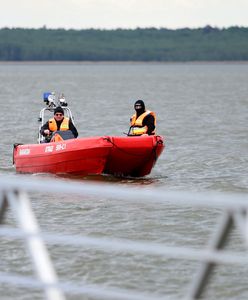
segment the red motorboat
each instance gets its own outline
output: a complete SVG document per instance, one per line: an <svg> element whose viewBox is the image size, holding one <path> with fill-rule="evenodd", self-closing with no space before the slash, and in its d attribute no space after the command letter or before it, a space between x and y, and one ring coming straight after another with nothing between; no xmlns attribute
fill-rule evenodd
<svg viewBox="0 0 248 300"><path fill-rule="evenodd" d="M48 173L81 175L100 174L111 174L117 176L124 176L141 177L149 174L163 150L164 146L162 137L158 136L122 137L117 136L95 137L72 139L62 141L39 144L30 144L24 145L16 144L14 147L13 158L16 171L22 173Z"/></svg>
<svg viewBox="0 0 248 300"><path fill-rule="evenodd" d="M60 135L59 141L51 142L47 143L44 138L39 132L38 144L15 144L13 151L13 162L17 172L24 173L44 173L67 174L80 175L103 174L111 174L117 176L124 176L141 177L149 174L154 166L164 147L163 137L159 136L151 136L145 135L132 137L128 136L121 137L119 136L109 136L81 138L76 138L63 139L63 134L66 136L67 131L55 133ZM45 118L44 116L45 112L53 112L56 107L53 98L46 97L47 107L41 110L39 120L41 123L39 130L44 123ZM64 105L65 114L73 120L70 109Z"/></svg>

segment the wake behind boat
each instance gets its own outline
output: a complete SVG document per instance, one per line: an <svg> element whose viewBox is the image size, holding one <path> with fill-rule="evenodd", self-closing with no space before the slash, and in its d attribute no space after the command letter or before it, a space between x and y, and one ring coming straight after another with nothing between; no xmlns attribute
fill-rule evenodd
<svg viewBox="0 0 248 300"><path fill-rule="evenodd" d="M66 115L73 120L71 111L67 105L64 97L59 97L56 105L55 96L51 93L44 93L44 100L47 106L41 110L39 119L40 123L38 138L38 144L15 144L13 151L13 161L17 172L22 173L44 173L67 174L79 175L108 174L119 176L123 176L142 177L149 174L154 166L157 160L164 148L163 138L161 136L151 135L152 136L145 135L132 137L128 136L103 136L80 138L75 138L67 131L58 131L54 133L49 142L47 142L45 137L40 134L40 129L44 124L46 119L45 114L52 114L58 105L62 107Z"/></svg>

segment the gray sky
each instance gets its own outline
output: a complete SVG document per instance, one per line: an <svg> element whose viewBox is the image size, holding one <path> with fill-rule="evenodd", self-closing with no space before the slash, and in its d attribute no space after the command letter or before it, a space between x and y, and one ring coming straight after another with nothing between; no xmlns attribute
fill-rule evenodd
<svg viewBox="0 0 248 300"><path fill-rule="evenodd" d="M248 27L248 0L0 0L0 28L5 27L14 27L37 28L44 26L48 28L71 28L78 29L93 28L110 29L115 28L158 27L164 27L173 29L187 27L193 28L202 27L208 25L220 27L241 26Z"/></svg>

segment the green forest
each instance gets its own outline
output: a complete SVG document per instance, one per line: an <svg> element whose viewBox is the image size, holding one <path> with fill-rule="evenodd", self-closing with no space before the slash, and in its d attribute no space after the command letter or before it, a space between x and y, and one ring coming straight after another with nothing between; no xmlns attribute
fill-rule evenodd
<svg viewBox="0 0 248 300"><path fill-rule="evenodd" d="M182 61L243 61L248 60L248 28L244 27L231 27L222 29L209 26L203 28L193 29L186 28L173 30L164 28L148 28L103 30L93 29L76 30L70 29L48 29L45 27L37 29L13 28L4 28L0 29L0 61L161 61L165 62Z"/></svg>

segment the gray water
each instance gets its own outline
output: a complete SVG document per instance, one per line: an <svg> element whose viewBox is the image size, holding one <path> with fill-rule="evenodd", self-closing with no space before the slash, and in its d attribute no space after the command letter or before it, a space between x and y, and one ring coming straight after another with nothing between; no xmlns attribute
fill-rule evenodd
<svg viewBox="0 0 248 300"><path fill-rule="evenodd" d="M73 113L79 136L114 135L121 135L128 130L130 116L133 114L133 104L138 99L143 99L148 109L155 111L157 115L157 133L164 136L166 147L151 174L143 179L117 178L109 176L96 176L77 178L78 181L96 181L118 185L144 187L148 188L161 187L167 190L175 190L203 192L248 193L247 169L248 165L248 134L247 130L248 102L248 64L202 63L169 64L149 63L61 63L57 64L35 63L24 64L10 63L1 63L0 68L0 92L1 114L0 171L2 175L16 176L12 163L12 145L17 142L22 143L35 143L37 139L38 119L39 111L43 106L42 93L48 91L63 92L67 98ZM128 204L106 199L102 196L98 201L68 197L58 199L45 192L41 195L32 195L32 204L42 229L49 231L133 239L165 243L167 245L184 245L196 247L206 245L218 219L219 213L215 211L154 205ZM87 282L180 297L184 296L198 265L197 263L126 254L114 255L92 250L69 247L49 247L57 271L62 279L77 280L81 279ZM217 269L209 290L206 294L206 299L248 299L247 281L247 266L237 268L222 266ZM32 275L32 269L22 243L3 240L0 244L1 258L0 270ZM39 291L35 292L0 285L1 299L41 299L42 295ZM238 233L234 232L232 243L228 246L236 250L242 249L242 243ZM61 180L75 180L75 178L62 179L52 175L45 176ZM68 299L84 299L80 296L68 296ZM31 175L42 179L44 175ZM10 213L9 223L14 223Z"/></svg>

